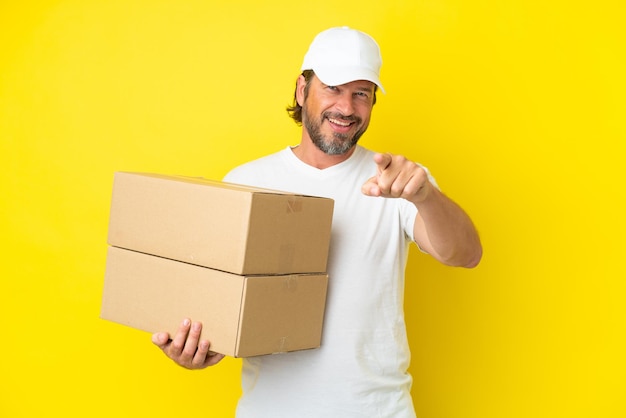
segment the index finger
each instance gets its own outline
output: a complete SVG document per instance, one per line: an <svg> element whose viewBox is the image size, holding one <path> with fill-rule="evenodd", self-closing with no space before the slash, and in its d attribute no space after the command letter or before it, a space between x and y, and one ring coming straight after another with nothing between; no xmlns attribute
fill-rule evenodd
<svg viewBox="0 0 626 418"><path fill-rule="evenodd" d="M392 158L391 154L387 153L378 153L374 155L374 161L377 165L377 166L379 173L383 171L391 164Z"/></svg>
<svg viewBox="0 0 626 418"><path fill-rule="evenodd" d="M180 325L170 344L169 353L168 355L172 355L179 356L183 352L191 326L191 319L185 318Z"/></svg>

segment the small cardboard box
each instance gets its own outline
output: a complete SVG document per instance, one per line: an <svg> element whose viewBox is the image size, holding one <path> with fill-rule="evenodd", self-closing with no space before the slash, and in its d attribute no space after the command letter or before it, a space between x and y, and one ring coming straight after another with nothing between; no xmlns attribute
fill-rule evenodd
<svg viewBox="0 0 626 418"><path fill-rule="evenodd" d="M203 323L202 338L211 341L211 351L235 357L245 357L316 348L320 345L328 279L327 274L303 274L260 276L242 276L115 247L109 246L101 310L101 318L152 333L166 331L173 337L182 319L186 317Z"/></svg>
<svg viewBox="0 0 626 418"><path fill-rule="evenodd" d="M117 172L115 176L111 206L108 241L110 245L142 252L237 274L280 274L326 272L334 201L332 199L298 195L277 191L243 186L205 179L151 174Z"/></svg>

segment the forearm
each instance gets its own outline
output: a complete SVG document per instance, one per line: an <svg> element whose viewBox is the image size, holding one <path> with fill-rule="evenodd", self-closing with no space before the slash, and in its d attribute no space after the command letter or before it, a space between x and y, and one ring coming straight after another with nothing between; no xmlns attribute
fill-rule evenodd
<svg viewBox="0 0 626 418"><path fill-rule="evenodd" d="M441 262L447 265L472 268L478 264L482 256L482 248L478 234L471 220L462 208L434 187L430 187L426 197L417 202L413 202L418 209L414 230L415 239L419 246Z"/></svg>
<svg viewBox="0 0 626 418"><path fill-rule="evenodd" d="M369 196L392 198L403 198L413 203L418 209L414 227L414 239L420 247L442 263L453 266L474 267L478 264L482 256L482 249L478 235L469 217L458 205L443 194L428 180L428 176L424 168L400 155L384 154L376 154L373 159L377 166L377 174L369 179L362 187L362 192Z"/></svg>

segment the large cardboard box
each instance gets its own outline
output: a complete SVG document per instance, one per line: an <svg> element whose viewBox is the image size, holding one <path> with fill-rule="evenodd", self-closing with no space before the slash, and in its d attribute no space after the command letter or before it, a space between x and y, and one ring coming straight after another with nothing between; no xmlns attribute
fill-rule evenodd
<svg viewBox="0 0 626 418"><path fill-rule="evenodd" d="M334 203L332 199L291 194L278 191L255 188L204 179L153 174L119 172L115 174L110 216L108 244L242 275L257 274L283 274L326 271Z"/></svg>
<svg viewBox="0 0 626 418"><path fill-rule="evenodd" d="M320 347L328 278L327 274L302 274L259 276L243 276L109 246L101 310L101 318L153 333L167 330L173 337L183 317L204 323L202 337L211 341L211 350L234 357L247 357Z"/></svg>

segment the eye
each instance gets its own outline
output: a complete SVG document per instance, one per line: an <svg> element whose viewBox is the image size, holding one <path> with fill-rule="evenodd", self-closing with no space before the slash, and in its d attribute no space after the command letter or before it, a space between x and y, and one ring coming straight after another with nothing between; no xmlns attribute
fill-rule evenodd
<svg viewBox="0 0 626 418"><path fill-rule="evenodd" d="M355 92L355 96L359 97L360 98L367 99L369 98L369 94L368 93L363 91L358 91L360 92Z"/></svg>

